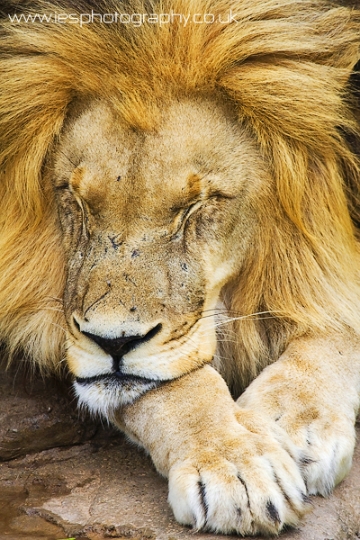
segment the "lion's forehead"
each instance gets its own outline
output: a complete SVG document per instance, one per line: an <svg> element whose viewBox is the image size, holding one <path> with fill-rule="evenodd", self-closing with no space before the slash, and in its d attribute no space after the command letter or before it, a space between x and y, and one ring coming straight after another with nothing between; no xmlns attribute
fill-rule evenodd
<svg viewBox="0 0 360 540"><path fill-rule="evenodd" d="M239 179L246 181L254 167L259 167L259 159L255 164L253 143L228 110L212 101L189 100L175 103L166 109L155 131L140 132L125 124L108 105L102 102L94 102L82 113L69 121L61 137L55 160L55 172L56 182L63 182L66 178L83 198L100 206L116 201L116 205L141 210L142 215L155 211L158 215L160 209L186 206L201 194L205 197L220 187L230 195L236 195L240 188Z"/></svg>

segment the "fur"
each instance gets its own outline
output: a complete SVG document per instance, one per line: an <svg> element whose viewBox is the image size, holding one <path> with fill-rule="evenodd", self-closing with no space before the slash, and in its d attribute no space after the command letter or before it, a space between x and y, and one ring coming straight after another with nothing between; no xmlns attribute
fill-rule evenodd
<svg viewBox="0 0 360 540"><path fill-rule="evenodd" d="M360 57L360 10L342 7L330 0L241 0L232 13L229 0L132 0L121 4L123 13L209 13L230 23L185 24L176 17L172 24L129 24L30 22L12 23L8 15L19 14L18 1L3 2L0 41L0 340L5 343L10 362L18 351L44 371L60 371L65 351L80 402L107 417L148 450L158 470L170 479L170 504L179 522L216 532L245 534L278 533L286 524L295 525L307 509L307 494L327 494L350 470L360 386L359 253L356 228L359 223L360 164L356 153L360 134L354 85L359 81L354 69ZM173 173L171 152L176 148L178 163L187 165L187 150L194 145L222 158L217 177L232 194L222 193L215 181L189 171L186 187ZM21 15L67 13L76 18L94 8L99 13L119 11L118 2L50 2L31 0L22 3ZM219 320L218 351L211 367L215 344L214 308L220 289L225 321ZM115 183L120 166L126 171L126 183ZM215 366L237 397L249 385L236 404ZM189 192L179 207L172 196ZM76 152L86 154L85 165L75 157ZM231 245L234 230L240 233Z"/></svg>
<svg viewBox="0 0 360 540"><path fill-rule="evenodd" d="M70 104L74 99L92 96L108 99L127 120L137 127L149 129L156 120L162 102L181 95L208 93L218 89L237 103L239 116L247 123L266 154L271 156L272 174L277 187L278 200L271 215L264 209L265 228L259 241L262 260L248 260L240 287L235 284L231 299L232 309L239 311L239 296L243 314L265 311L280 314L270 324L278 328L269 350L252 319L241 323L243 339L239 344L255 362L265 363L260 358L278 355L292 334L302 334L312 328L325 329L346 324L359 331L358 305L360 292L358 283L354 234L344 188L346 173L356 187L359 183L359 166L346 141L345 134L358 131L350 106L349 75L359 56L359 14L321 1L282 1L265 0L258 2L242 1L235 13L242 23L225 25L145 25L141 27L93 24L80 27L75 24L12 24L4 17L1 28L1 55L0 140L1 188L0 336L7 343L10 353L22 349L43 367L56 368L63 346L63 318L56 299L61 298L64 280L62 256L55 222L53 197L41 174L44 160L55 136L59 133ZM228 13L228 2L192 2L163 3L160 11ZM54 12L68 9L69 5L29 2L21 12ZM131 2L133 12L159 12L158 4ZM276 220L277 236L266 235L268 220ZM117 7L110 2L103 5L109 13Z"/></svg>

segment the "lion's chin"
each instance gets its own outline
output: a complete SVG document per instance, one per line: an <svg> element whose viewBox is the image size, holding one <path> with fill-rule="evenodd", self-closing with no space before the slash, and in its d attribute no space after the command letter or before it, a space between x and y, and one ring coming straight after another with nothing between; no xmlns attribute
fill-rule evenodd
<svg viewBox="0 0 360 540"><path fill-rule="evenodd" d="M148 379L130 375L126 375L118 376L114 374L103 375L87 378L76 378L74 382L74 388L79 401L79 406L86 406L92 413L100 415L108 419L112 415L113 411L122 406L130 404L147 392L156 388L162 384L162 381Z"/></svg>

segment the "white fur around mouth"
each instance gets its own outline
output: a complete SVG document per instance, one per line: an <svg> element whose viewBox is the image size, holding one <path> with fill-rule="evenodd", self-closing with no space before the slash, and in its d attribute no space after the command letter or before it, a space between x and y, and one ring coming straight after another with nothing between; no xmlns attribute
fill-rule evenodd
<svg viewBox="0 0 360 540"><path fill-rule="evenodd" d="M75 380L74 385L75 392L79 401L79 405L87 407L92 413L100 415L108 419L114 410L121 406L127 405L133 402L143 394L158 387L161 382L129 375L120 378L110 374L107 376L103 376L84 379L79 378Z"/></svg>

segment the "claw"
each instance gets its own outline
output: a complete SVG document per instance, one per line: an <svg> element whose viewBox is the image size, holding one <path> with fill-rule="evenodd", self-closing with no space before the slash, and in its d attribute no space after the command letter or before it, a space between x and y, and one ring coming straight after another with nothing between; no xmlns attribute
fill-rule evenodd
<svg viewBox="0 0 360 540"><path fill-rule="evenodd" d="M269 500L266 505L266 507L267 513L269 517L277 526L281 524L281 520L277 509L271 501Z"/></svg>
<svg viewBox="0 0 360 540"><path fill-rule="evenodd" d="M204 482L200 479L198 482L200 502L204 512L204 523L203 527L206 527L208 512L208 504L206 498L206 490Z"/></svg>

